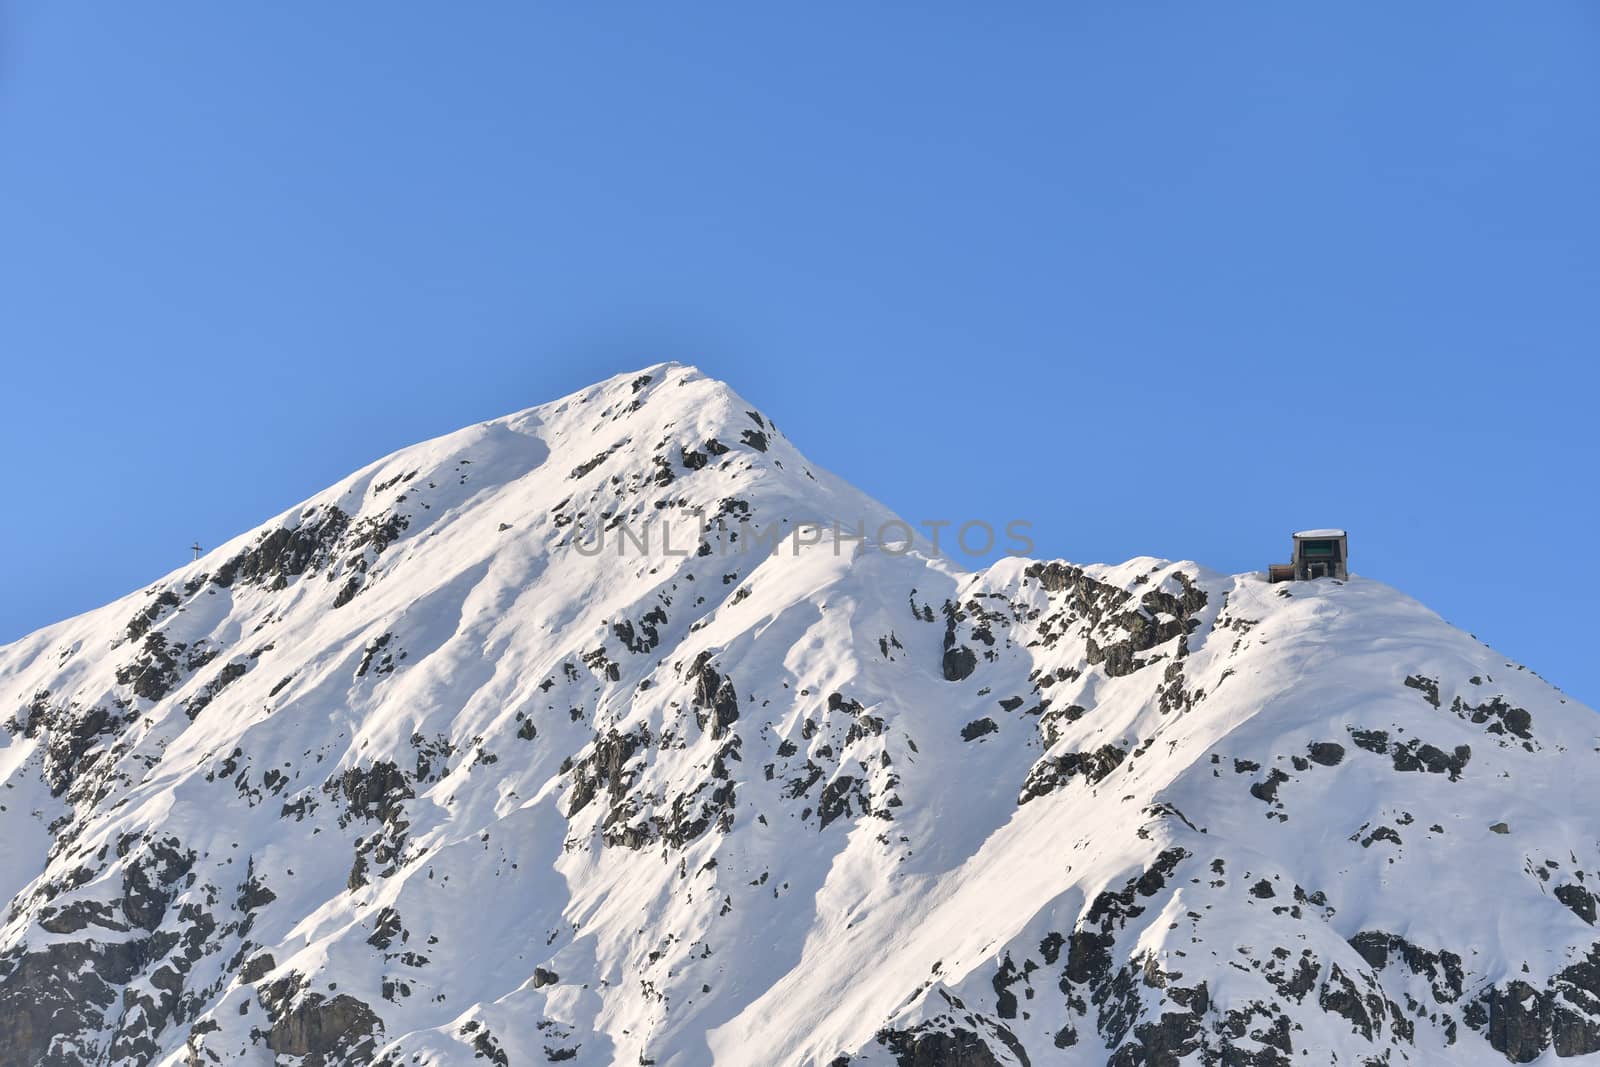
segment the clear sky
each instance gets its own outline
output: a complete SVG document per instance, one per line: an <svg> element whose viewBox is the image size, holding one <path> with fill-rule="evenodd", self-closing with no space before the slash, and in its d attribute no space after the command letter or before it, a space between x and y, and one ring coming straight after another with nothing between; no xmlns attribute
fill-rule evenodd
<svg viewBox="0 0 1600 1067"><path fill-rule="evenodd" d="M1285 558L1294 527L1347 525L1355 570L1394 584L1591 704L1600 704L1591 544L1600 525L1595 417L1600 341L1600 5L1583 2L1119 3L250 3L64 4L0 1L0 442L6 473L0 527L0 642L141 587L187 559L190 541L217 544L390 450L662 358L696 363L762 406L806 453L912 519L1030 519L1040 553L1086 562L1158 554L1236 572Z"/></svg>

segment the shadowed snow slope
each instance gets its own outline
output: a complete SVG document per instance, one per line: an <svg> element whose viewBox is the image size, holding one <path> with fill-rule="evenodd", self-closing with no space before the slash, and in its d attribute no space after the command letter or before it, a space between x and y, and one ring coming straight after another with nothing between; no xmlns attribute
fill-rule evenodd
<svg viewBox="0 0 1600 1067"><path fill-rule="evenodd" d="M1013 559L967 574L928 550L835 536L893 521L887 510L808 462L761 413L690 367L662 365L393 454L140 592L0 649L0 887L11 902L0 931L0 1065L702 1065L1494 1064L1600 1052L1600 830L1600 718L1396 591L1364 579L1275 585L1154 558L1087 567Z"/></svg>

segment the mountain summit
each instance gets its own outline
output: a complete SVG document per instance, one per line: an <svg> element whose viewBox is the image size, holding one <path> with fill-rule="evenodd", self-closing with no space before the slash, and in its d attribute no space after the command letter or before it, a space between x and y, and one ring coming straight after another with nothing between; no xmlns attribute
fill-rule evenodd
<svg viewBox="0 0 1600 1067"><path fill-rule="evenodd" d="M0 932L0 1065L87 1065L785 1065L937 1067L1520 1063L1600 1053L1600 718L1390 587L1360 578L1282 583L1145 557L1109 567L1010 558L972 574L918 544L888 544L891 512L805 460L768 417L695 369L667 363L395 453L133 595L0 648L0 893L11 902Z"/></svg>

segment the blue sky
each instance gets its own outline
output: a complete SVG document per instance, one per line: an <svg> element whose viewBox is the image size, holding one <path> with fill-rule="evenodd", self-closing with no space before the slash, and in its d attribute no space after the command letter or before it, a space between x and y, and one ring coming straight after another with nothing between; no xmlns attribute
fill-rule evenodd
<svg viewBox="0 0 1600 1067"><path fill-rule="evenodd" d="M215 545L392 449L664 358L696 363L760 404L808 454L911 518L1030 519L1040 552L1083 562L1157 553L1236 572L1283 558L1294 527L1347 525L1355 570L1394 584L1591 704L1600 702L1585 544L1599 523L1593 410L1600 377L1600 8L1590 3L1111 4L220 4L58 5L0 2L0 448L8 462L0 540L0 642L112 599L183 563L191 540Z"/></svg>

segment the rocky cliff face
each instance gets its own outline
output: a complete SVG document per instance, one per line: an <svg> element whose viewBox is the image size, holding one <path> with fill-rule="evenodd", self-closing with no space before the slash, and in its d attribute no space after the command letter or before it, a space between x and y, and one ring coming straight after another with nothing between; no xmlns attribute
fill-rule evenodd
<svg viewBox="0 0 1600 1067"><path fill-rule="evenodd" d="M139 593L0 649L0 890L0 1064L385 1064L1086 1065L1490 1064L1600 1054L1600 823L1600 718L1393 590L1362 579L1281 585L1153 559L1086 567L1012 559L971 574L928 554L835 536L893 520L880 506L810 465L762 414L693 369L666 364L393 455Z"/></svg>

